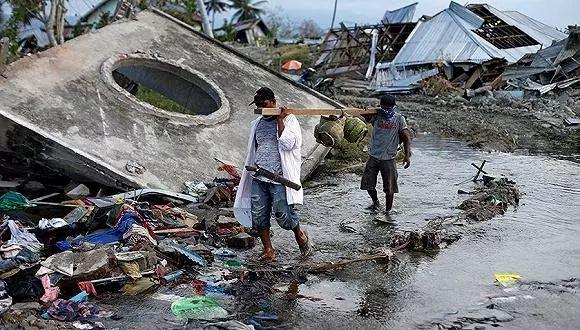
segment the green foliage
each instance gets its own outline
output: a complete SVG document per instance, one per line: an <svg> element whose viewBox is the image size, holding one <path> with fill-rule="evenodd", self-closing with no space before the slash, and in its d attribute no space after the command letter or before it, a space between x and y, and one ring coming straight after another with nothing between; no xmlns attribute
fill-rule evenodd
<svg viewBox="0 0 580 330"><path fill-rule="evenodd" d="M196 14L197 10L197 1L195 0L183 0L183 4L186 10L186 13L190 15L192 14Z"/></svg>
<svg viewBox="0 0 580 330"><path fill-rule="evenodd" d="M47 1L45 0L6 0L11 5L12 9L12 17L16 22L27 23L33 18L36 18L44 22L44 18L45 14L44 11Z"/></svg>
<svg viewBox="0 0 580 330"><path fill-rule="evenodd" d="M140 0L138 4L138 8L141 10L145 10L149 8L149 4L147 0Z"/></svg>
<svg viewBox="0 0 580 330"><path fill-rule="evenodd" d="M219 35L216 36L216 39L223 42L231 42L235 41L235 32L234 25L228 22L227 19L224 19L224 24L218 29L224 32L223 33Z"/></svg>
<svg viewBox="0 0 580 330"><path fill-rule="evenodd" d="M8 49L10 54L13 56L17 56L18 46L19 48L18 39L18 22L13 15L6 23L4 27L0 32L0 39L6 37L9 39Z"/></svg>
<svg viewBox="0 0 580 330"><path fill-rule="evenodd" d="M246 20L260 17L265 11L265 10L259 7L267 2L266 0L262 0L253 2L253 0L232 0L231 8L236 10L232 17L232 21L236 21L238 22Z"/></svg>
<svg viewBox="0 0 580 330"><path fill-rule="evenodd" d="M221 0L206 0L204 2L207 8L208 13L220 13L225 11L230 5L229 1Z"/></svg>
<svg viewBox="0 0 580 330"><path fill-rule="evenodd" d="M136 97L140 100L146 102L156 107L167 111L180 113L185 114L194 114L192 111L180 105L174 101L159 93L147 87L140 85Z"/></svg>
<svg viewBox="0 0 580 330"><path fill-rule="evenodd" d="M288 45L277 48L277 52L280 52L281 62L283 64L291 60L296 60L302 63L304 68L311 66L314 60L314 56L307 45Z"/></svg>
<svg viewBox="0 0 580 330"><path fill-rule="evenodd" d="M111 20L111 17L109 12L105 11L100 14L99 20L97 24L96 25L96 29L99 29L109 24Z"/></svg>

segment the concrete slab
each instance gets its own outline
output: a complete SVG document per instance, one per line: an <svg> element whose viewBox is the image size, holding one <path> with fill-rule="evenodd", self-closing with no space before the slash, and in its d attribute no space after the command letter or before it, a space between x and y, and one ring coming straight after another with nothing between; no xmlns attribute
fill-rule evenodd
<svg viewBox="0 0 580 330"><path fill-rule="evenodd" d="M0 82L0 151L14 151L26 144L26 156L36 162L47 161L51 166L75 178L82 177L110 186L162 188L181 191L184 181L210 180L218 175L216 158L239 165L243 163L250 121L254 119L253 108L248 106L255 90L262 86L268 86L274 90L281 105L292 107L332 107L338 105L323 97L307 91L280 75L275 74L161 14L144 10L133 20L118 22L70 41L63 45L10 64ZM181 79L200 80L207 93L216 103L216 108L203 115L186 115L161 111L146 103L139 101L112 80L112 73L122 61L131 61L143 58L154 64L157 59L162 70L174 67L182 69L176 73ZM303 174L310 172L327 150L317 144L311 135L318 118L300 118L304 137L303 154ZM143 173L127 170L127 162L135 162L145 169ZM135 76L146 77L148 72L138 72ZM179 85L179 91L188 91L185 87ZM189 90L196 97L203 94ZM208 110L209 104L201 104Z"/></svg>

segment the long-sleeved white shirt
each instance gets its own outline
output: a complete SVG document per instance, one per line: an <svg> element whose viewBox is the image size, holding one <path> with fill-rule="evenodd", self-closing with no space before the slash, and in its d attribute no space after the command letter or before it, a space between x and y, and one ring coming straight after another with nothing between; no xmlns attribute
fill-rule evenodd
<svg viewBox="0 0 580 330"><path fill-rule="evenodd" d="M294 115L288 115L284 120L285 127L282 133L278 138L278 147L281 159L283 176L290 181L300 184L301 156L302 135L300 126L298 121ZM259 121L259 118L251 122L251 133L249 137L247 149L247 155L243 170L234 205L234 214L239 223L246 227L252 227L251 206L251 188L253 176L245 170L245 165L254 166L256 149L254 141L255 137L256 127ZM287 203L290 205L303 203L303 189L297 191L286 187Z"/></svg>

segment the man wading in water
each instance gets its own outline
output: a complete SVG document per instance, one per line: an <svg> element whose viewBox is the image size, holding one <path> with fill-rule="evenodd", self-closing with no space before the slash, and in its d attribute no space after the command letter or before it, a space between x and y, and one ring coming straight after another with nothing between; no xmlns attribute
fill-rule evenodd
<svg viewBox="0 0 580 330"><path fill-rule="evenodd" d="M383 190L386 196L386 213L390 212L393 204L394 194L398 192L396 160L397 149L402 139L405 153L403 163L406 170L410 165L411 150L410 141L410 136L405 119L402 115L396 112L397 108L394 96L386 95L380 98L381 107L376 115L366 115L362 116L373 126L369 150L369 157L361 181L361 189L367 191L372 200L372 204L369 208L374 210L378 209L380 205L376 189L377 179L379 171L383 180Z"/></svg>
<svg viewBox="0 0 580 330"><path fill-rule="evenodd" d="M293 231L300 250L303 256L311 255L312 249L307 233L300 228L298 215L294 209L294 205L303 203L303 190L296 191L261 176L253 176L244 169L234 204L234 212L237 219L242 225L251 226L258 231L264 248L260 256L261 261L275 261L275 252L271 244L270 229L270 222L272 214L281 228ZM283 106L280 116L262 116L251 123L252 128L248 144L247 156L245 165L258 166L296 183L300 183L301 153L302 136L300 126L295 116L291 114L287 114ZM257 90L252 103L261 108L277 108L274 92L265 86Z"/></svg>

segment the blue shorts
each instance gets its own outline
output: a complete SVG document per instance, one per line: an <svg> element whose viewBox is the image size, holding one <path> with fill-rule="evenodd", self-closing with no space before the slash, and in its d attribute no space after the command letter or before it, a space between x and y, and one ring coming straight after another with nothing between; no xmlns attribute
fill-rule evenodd
<svg viewBox="0 0 580 330"><path fill-rule="evenodd" d="M287 205L286 188L279 184L275 184L261 181L257 179L252 179L251 206L252 224L254 229L259 230L269 229L272 215L273 215L280 227L287 230L293 230L299 223L299 216L294 210L293 205Z"/></svg>

